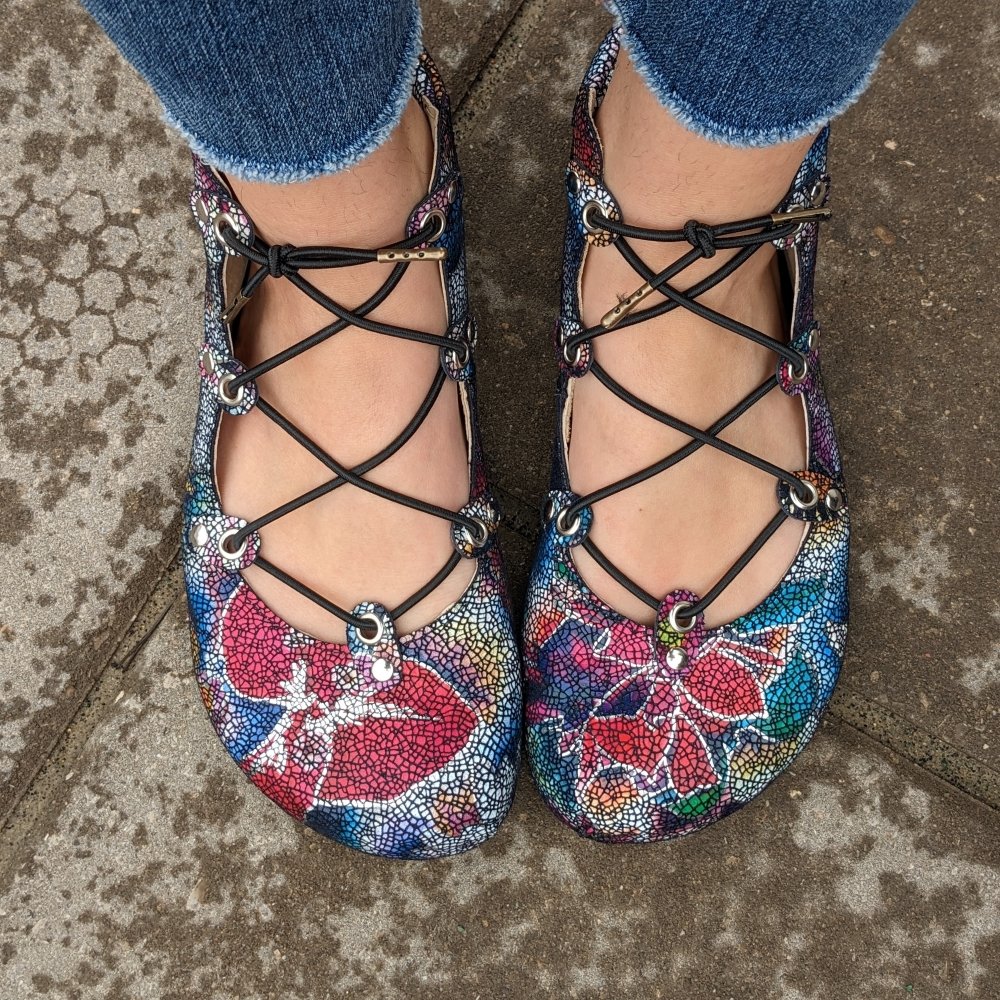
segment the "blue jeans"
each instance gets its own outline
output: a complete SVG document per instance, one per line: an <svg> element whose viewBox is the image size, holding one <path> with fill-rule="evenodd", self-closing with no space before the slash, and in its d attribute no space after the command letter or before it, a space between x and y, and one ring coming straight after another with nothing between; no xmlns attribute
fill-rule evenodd
<svg viewBox="0 0 1000 1000"><path fill-rule="evenodd" d="M369 153L389 136L406 105L421 44L419 0L85 0L84 4L155 91L170 121L205 160L242 178L286 182L345 169ZM736 145L766 145L810 134L849 105L866 87L881 49L915 0L606 0L624 30L624 46L656 96L683 124L707 137Z"/></svg>

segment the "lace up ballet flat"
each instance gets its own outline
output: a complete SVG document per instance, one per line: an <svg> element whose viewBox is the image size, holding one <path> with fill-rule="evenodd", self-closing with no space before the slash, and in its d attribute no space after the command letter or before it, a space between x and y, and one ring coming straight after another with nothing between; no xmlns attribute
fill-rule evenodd
<svg viewBox="0 0 1000 1000"><path fill-rule="evenodd" d="M438 74L425 54L416 73L413 94L428 116L437 151L428 195L411 212L403 241L381 248L268 246L221 176L196 158L192 206L203 237L208 267L205 343L200 356L200 397L186 502L183 553L198 681L212 724L226 749L254 784L295 818L333 839L368 853L399 858L431 858L466 851L492 835L509 809L517 767L521 700L520 667L497 539L498 511L488 486L477 432L473 360L475 330L467 299L462 223L462 184L455 154L448 101ZM361 489L451 523L454 552L419 591L393 609L372 598L345 609L305 586L268 559L259 531L273 521L339 488ZM257 378L348 328L421 342L440 352L440 366L419 410L399 436L363 463L347 468L259 394ZM239 419L254 407L286 432L290 447L308 449L330 472L329 481L251 522L226 514L220 504L214 458L222 419ZM449 379L457 382L468 447L471 498L458 512L441 508L370 481L366 476L407 444ZM330 325L251 369L234 356L237 313L262 282L281 277L332 313ZM434 335L374 321L367 315L391 294L408 267L439 267L448 309L448 334ZM347 643L320 641L285 622L260 599L241 573L253 564L346 623ZM381 268L386 276L377 293L351 310L320 292L302 272L346 266ZM464 558L476 561L475 575L465 593L433 622L406 635L398 635L395 622L441 584Z"/></svg>
<svg viewBox="0 0 1000 1000"><path fill-rule="evenodd" d="M536 783L554 812L583 835L611 842L651 842L691 833L739 808L760 793L800 752L815 730L839 675L847 628L846 578L849 523L840 459L820 375L812 295L819 223L826 218L826 130L812 144L784 201L770 215L719 225L689 224L675 232L629 226L603 179L603 154L594 119L616 63L620 37L612 31L596 55L575 105L572 155L567 173L569 206L561 312L556 334L560 365L556 456L543 530L530 585L525 623L528 750ZM590 532L602 500L668 470L703 447L713 448L775 480L775 513L746 550L703 595L683 589L655 597L636 584L595 545ZM593 340L676 308L686 309L775 354L775 373L705 429L688 424L644 401L613 378L594 356ZM589 372L621 401L687 437L687 443L661 461L585 496L572 492L568 462L574 382ZM787 342L777 340L704 306L698 299L768 243L774 244L789 276L791 328ZM719 438L722 431L772 391L799 398L807 432L808 467L791 473ZM785 575L757 607L726 625L707 627L704 613L788 518L803 522L799 549ZM635 271L639 287L590 328L582 326L579 289L586 247L613 243ZM614 580L655 612L655 625L642 625L617 612L588 588L574 563L574 550L584 550ZM672 265L654 274L635 247L645 241L687 243L691 248ZM718 270L682 292L672 283L686 268L724 248L735 252Z"/></svg>

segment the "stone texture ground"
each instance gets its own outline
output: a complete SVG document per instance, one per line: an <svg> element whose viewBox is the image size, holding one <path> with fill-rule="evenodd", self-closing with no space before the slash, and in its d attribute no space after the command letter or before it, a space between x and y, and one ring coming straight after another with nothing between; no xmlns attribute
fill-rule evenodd
<svg viewBox="0 0 1000 1000"><path fill-rule="evenodd" d="M922 1L889 49L871 92L837 125L833 147L835 217L824 244L820 288L830 389L849 466L856 528L853 631L844 681L815 744L763 800L715 829L670 846L620 850L587 843L556 823L524 780L510 822L486 849L450 862L400 866L357 856L299 829L244 782L215 743L191 679L176 565L177 503L189 433L202 266L185 205L188 161L140 81L70 0L12 0L0 34L0 244L0 823L0 998L26 998L497 997L1000 997L1000 600L997 596L997 249L992 241L1000 183L1000 15L970 0ZM481 329L485 429L509 518L504 538L519 593L524 585L547 468L554 368L548 345L557 285L567 114L586 60L607 22L597 6L561 0L426 3L427 35L452 84L468 189L470 248Z"/></svg>

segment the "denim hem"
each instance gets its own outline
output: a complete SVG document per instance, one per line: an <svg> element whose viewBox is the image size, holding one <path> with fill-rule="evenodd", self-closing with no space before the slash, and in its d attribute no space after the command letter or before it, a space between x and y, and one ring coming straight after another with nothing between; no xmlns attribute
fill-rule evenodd
<svg viewBox="0 0 1000 1000"><path fill-rule="evenodd" d="M842 96L831 101L809 118L796 120L779 126L747 130L715 120L699 111L695 103L683 97L674 90L640 39L625 26L619 14L615 11L615 22L621 33L621 40L639 74L657 99L685 128L706 139L734 147L766 147L815 135L834 118L840 115L859 99L868 87L881 59L881 50L877 53L869 66Z"/></svg>
<svg viewBox="0 0 1000 1000"><path fill-rule="evenodd" d="M202 160L226 174L242 180L282 184L306 181L322 175L340 172L353 167L385 143L400 121L413 90L413 84L422 48L422 17L418 8L410 49L405 59L401 61L397 78L392 87L384 109L365 134L344 149L333 148L322 159L312 158L303 162L294 160L268 163L247 159L217 146L193 133L164 107L162 116L165 122L180 135L189 146Z"/></svg>

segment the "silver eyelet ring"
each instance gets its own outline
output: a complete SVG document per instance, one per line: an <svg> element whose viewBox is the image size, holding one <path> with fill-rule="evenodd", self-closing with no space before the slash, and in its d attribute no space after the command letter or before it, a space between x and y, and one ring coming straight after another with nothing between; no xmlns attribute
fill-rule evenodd
<svg viewBox="0 0 1000 1000"><path fill-rule="evenodd" d="M471 347L467 341L458 341L455 346L448 349L454 355L458 367L464 369L468 364L471 359Z"/></svg>
<svg viewBox="0 0 1000 1000"><path fill-rule="evenodd" d="M229 249L222 234L222 224L224 223L235 232L238 232L239 227L229 213L221 212L216 215L212 221L212 226L216 239L223 247Z"/></svg>
<svg viewBox="0 0 1000 1000"><path fill-rule="evenodd" d="M379 643L384 635L384 625L382 619L378 616L370 612L360 615L361 620L367 625L371 625L374 630L374 635L366 635L363 626L357 628L357 636L360 642L368 646L373 646Z"/></svg>
<svg viewBox="0 0 1000 1000"><path fill-rule="evenodd" d="M565 362L571 367L575 367L580 364L583 353L583 343L578 343L573 346L573 358L568 353L570 347L568 343L564 343L562 347L562 355Z"/></svg>
<svg viewBox="0 0 1000 1000"><path fill-rule="evenodd" d="M786 375L790 385L798 385L804 382L809 374L809 365L806 356L802 355L800 358L802 366L798 371L794 368L791 362L786 361Z"/></svg>
<svg viewBox="0 0 1000 1000"><path fill-rule="evenodd" d="M425 241L429 242L437 240L444 234L447 224L447 219L444 213L439 209L433 209L424 216L421 224L421 228L426 225L429 219L436 219L440 222L436 231L429 235L424 237Z"/></svg>
<svg viewBox="0 0 1000 1000"><path fill-rule="evenodd" d="M590 220L590 216L595 209L603 215L603 207L599 202L591 200L584 205L581 214L581 220L584 227L588 232L593 233L605 232L603 230L594 226Z"/></svg>
<svg viewBox="0 0 1000 1000"><path fill-rule="evenodd" d="M842 491L835 487L831 487L827 492L825 499L825 504L829 511L836 513L844 507L844 497Z"/></svg>
<svg viewBox="0 0 1000 1000"><path fill-rule="evenodd" d="M810 480L800 479L797 487L791 487L789 490L789 498L793 505L800 510L806 511L815 508L819 500L819 494L816 486ZM803 499L799 492L799 487L805 490L808 495Z"/></svg>
<svg viewBox="0 0 1000 1000"><path fill-rule="evenodd" d="M247 548L248 542L248 538L244 538L237 549L233 550L228 547L228 542L237 535L240 529L236 528L232 528L223 533L219 539L218 544L218 548L221 554L225 559L236 560L240 559L244 554Z"/></svg>
<svg viewBox="0 0 1000 1000"><path fill-rule="evenodd" d="M823 202L826 198L829 188L829 184L826 178L822 177L815 182L810 191L810 201L812 207L821 207Z"/></svg>
<svg viewBox="0 0 1000 1000"><path fill-rule="evenodd" d="M487 543L490 533L490 527L485 520L472 514L471 519L476 526L475 532L467 525L462 524L461 529L462 533L469 543L474 549L480 549Z"/></svg>
<svg viewBox="0 0 1000 1000"><path fill-rule="evenodd" d="M565 522L564 516L568 508L564 508L555 516L555 526L558 533L564 537L571 537L579 530L581 523L581 517L579 513L574 516L571 524L567 525Z"/></svg>
<svg viewBox="0 0 1000 1000"><path fill-rule="evenodd" d="M245 397L245 390L243 384L238 387L234 396L230 396L227 390L229 385L236 377L235 373L228 372L220 377L217 388L217 393L220 399L225 405L233 407L240 405Z"/></svg>
<svg viewBox="0 0 1000 1000"><path fill-rule="evenodd" d="M668 614L668 621L671 628L675 631L683 634L691 631L695 626L697 622L696 617L692 616L682 620L681 614L694 606L691 602L685 601L678 601L671 608Z"/></svg>
<svg viewBox="0 0 1000 1000"><path fill-rule="evenodd" d="M808 351L814 351L817 349L819 341L819 327L813 327L810 331L807 343Z"/></svg>

